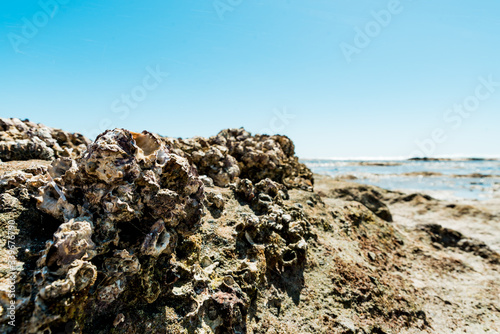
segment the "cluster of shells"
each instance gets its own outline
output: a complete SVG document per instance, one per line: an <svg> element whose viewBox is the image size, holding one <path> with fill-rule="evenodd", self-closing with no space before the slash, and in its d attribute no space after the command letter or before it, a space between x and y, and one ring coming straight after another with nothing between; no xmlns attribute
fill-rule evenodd
<svg viewBox="0 0 500 334"><path fill-rule="evenodd" d="M252 136L242 129L225 130L211 138L177 139L163 138L149 132L135 133L120 129L103 132L77 159L60 155L48 169L11 172L0 181L3 190L24 188L36 202L37 209L59 221L60 225L39 255L29 281L21 283L30 285L29 293L17 306L20 315L25 314L21 331L27 333L51 333L63 324L72 323L68 332L87 332L105 317L113 317L107 324L124 333L143 320L123 315L128 307L160 303L164 300L177 300L179 311L170 317L176 330L180 328L199 333L245 333L248 308L256 293L256 287L265 283L268 276L291 268L303 267L306 257L308 224L298 209L284 204L290 188L312 189L312 173L294 157L293 143L284 136ZM206 209L223 211L226 199L217 190L223 186L251 208L252 214L244 213L235 228L237 247L241 258L237 267L230 270L217 269L218 263L198 255L201 261L185 261L181 259L189 240L195 240Z"/></svg>
<svg viewBox="0 0 500 334"><path fill-rule="evenodd" d="M225 129L215 136L207 139L199 137L188 139L165 139L174 152L189 159L198 169L200 175L206 175L211 178L216 186L225 187L239 178L245 178L255 182L268 178L276 182L281 183L290 188L299 188L311 191L313 186L313 174L305 165L300 163L295 155L293 142L286 136L276 135L272 136L266 135L252 135L241 127L240 129Z"/></svg>
<svg viewBox="0 0 500 334"><path fill-rule="evenodd" d="M35 159L46 160L51 160L58 157L77 157L85 150L90 143L88 139L79 134L75 134L56 129L50 128L40 124L36 124L27 120L22 121L15 118L0 118L0 161L23 160Z"/></svg>

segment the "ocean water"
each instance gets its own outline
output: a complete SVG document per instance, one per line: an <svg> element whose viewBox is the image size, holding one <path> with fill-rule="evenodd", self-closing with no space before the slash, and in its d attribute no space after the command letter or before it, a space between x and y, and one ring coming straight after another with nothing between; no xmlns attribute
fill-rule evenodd
<svg viewBox="0 0 500 334"><path fill-rule="evenodd" d="M459 198L464 199L483 200L500 195L500 160L464 160L442 161L382 160L343 160L309 159L302 161L315 173L329 175L333 177L343 177L350 176L355 178L349 181L375 185L386 189L428 193L435 197L445 199L452 199Z"/></svg>

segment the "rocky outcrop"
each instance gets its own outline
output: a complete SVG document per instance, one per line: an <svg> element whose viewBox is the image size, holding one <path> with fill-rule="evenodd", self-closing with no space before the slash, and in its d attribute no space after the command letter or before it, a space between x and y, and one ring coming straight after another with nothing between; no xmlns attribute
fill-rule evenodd
<svg viewBox="0 0 500 334"><path fill-rule="evenodd" d="M31 333L36 333L68 319L69 314L86 305L91 308L98 304L108 304L118 299L122 293L128 289L127 284L137 278L141 268L141 261L152 261L162 255L169 257L173 253L178 239L192 232L200 222L204 192L196 171L185 159L169 152L159 137L147 132L141 134L120 130L102 133L77 161L70 158L57 158L48 169L36 175L25 173L19 175L24 184L15 181L15 175L9 174L5 179L14 178L13 182L7 182L4 189L22 188L27 183L26 191L33 193L39 210L61 222L52 239L47 241L31 274L34 280L29 299L34 301L30 311L29 322L22 330ZM147 287L142 296L152 303L160 294L159 283L145 276ZM100 274L107 278L99 287L93 285ZM136 239L126 227L136 228L140 236ZM87 294L84 300L75 300L75 295ZM87 295L92 286L94 299ZM100 268L92 260L97 257Z"/></svg>
<svg viewBox="0 0 500 334"><path fill-rule="evenodd" d="M195 165L201 175L206 175L213 179L215 185L223 187L235 182L236 178L248 179L255 183L267 178L283 184L289 188L299 188L304 190L313 191L313 178L312 173L304 164L300 163L295 155L293 142L285 136L253 135L241 128L224 130L215 136L208 139L198 137L184 140L170 138L166 139L167 144L178 154L185 156Z"/></svg>
<svg viewBox="0 0 500 334"><path fill-rule="evenodd" d="M61 130L50 128L40 124L36 124L27 120L22 121L15 118L0 118L0 161L25 160L35 159L46 160L50 160L60 157L70 157L75 158L81 154L86 148L90 141L80 134L69 133Z"/></svg>
<svg viewBox="0 0 500 334"><path fill-rule="evenodd" d="M272 179L299 187L301 182L311 187L311 173L303 165L301 174L291 169L298 164L290 140L279 137L262 140L254 138L242 130L243 138L227 137L227 141L209 145L201 138L171 142L148 132L136 133L118 129L102 133L79 158L59 157L47 168L42 166L32 170L14 171L4 175L1 184L8 200L23 192L30 203L36 202L36 210L56 222L58 226L49 240L33 245L34 240L27 240L25 247L40 250L31 260L32 269L23 273L22 285L29 288L21 292L23 303L17 306L19 318L23 319L22 332L35 333L56 329L70 322L74 323L74 331L98 328L106 332L114 327L119 330L134 327L139 331L143 324L129 314L133 308L145 309L150 305L172 304L177 321L183 328L205 328L207 332L245 332L250 303L271 271L283 272L287 268L303 270L306 256L308 224L297 211L285 208L283 202L287 197L287 186ZM226 199L219 191L204 191L204 184L211 177L217 185L232 186L232 193L251 205L247 213L239 213L235 230L235 249L240 260L229 269L215 270L219 264L205 257L200 262L201 252L200 228L204 209L223 211ZM102 323L99 319L110 317L118 313L123 315L112 323ZM251 157L260 158L248 168L244 162ZM241 192L244 184L250 185L247 193ZM198 170L210 175L200 179ZM249 144L238 146L236 141L245 141ZM254 187L251 180L238 177L247 176L256 182Z"/></svg>
<svg viewBox="0 0 500 334"><path fill-rule="evenodd" d="M418 279L446 275L442 268L449 268L454 274L473 271L446 251L457 251L462 259L467 256L490 260L481 264L491 277L495 276L497 254L478 242L438 227L417 228L417 238L411 239L410 230L400 231L395 223L387 223L380 202L403 196L344 182L329 182L318 176L321 191L313 192L313 175L294 155L293 143L284 136L252 136L242 129L225 130L210 138L175 139L162 137L148 132L135 133L120 128L102 133L76 158L59 156L50 163L34 160L29 163L9 162L0 165L0 333L254 333L387 333L442 332L441 315L435 311L436 296L428 296ZM456 316L461 319L477 315L480 329L499 319L491 310L486 318L479 318L488 308L498 286L493 280L481 300L483 304ZM439 256L429 255L435 244L444 245ZM416 202L416 197L404 197L398 204ZM10 326L12 307L15 327Z"/></svg>

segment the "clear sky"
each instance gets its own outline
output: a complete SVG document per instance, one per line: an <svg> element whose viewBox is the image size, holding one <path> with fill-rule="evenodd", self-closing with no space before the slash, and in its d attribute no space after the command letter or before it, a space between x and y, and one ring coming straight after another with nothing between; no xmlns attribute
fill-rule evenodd
<svg viewBox="0 0 500 334"><path fill-rule="evenodd" d="M475 1L345 0L129 0L86 1L80 0L19 1L0 2L0 116L25 118L51 126L92 136L105 128L122 127L137 131L148 130L168 136L183 137L214 135L223 128L244 126L248 131L286 134L292 138L300 157L362 157L428 155L500 156L500 76L500 2L496 0Z"/></svg>

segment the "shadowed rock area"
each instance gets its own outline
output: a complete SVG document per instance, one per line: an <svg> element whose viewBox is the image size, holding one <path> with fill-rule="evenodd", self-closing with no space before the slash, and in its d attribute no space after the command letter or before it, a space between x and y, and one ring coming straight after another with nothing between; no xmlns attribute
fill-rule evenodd
<svg viewBox="0 0 500 334"><path fill-rule="evenodd" d="M393 333L440 333L457 331L467 328L472 332L500 330L498 263L498 254L483 242L439 225L403 224L402 207L453 209L449 205L422 195L408 195L313 175L296 157L292 141L284 136L252 135L243 129L229 129L209 138L174 139L147 132L138 133L117 129L103 132L92 144L80 135L55 136L64 131L51 129L43 135L45 146L39 146L37 131L46 127L28 122L2 119L1 143L9 143L9 161L0 164L0 333ZM467 290L477 296L467 304L458 286L445 287L437 285L453 279L477 285ZM454 219L463 219L482 210L476 208L465 211ZM495 213L485 213L483 218L497 217ZM15 318L10 317L11 304L15 309ZM36 143L35 156L30 142Z"/></svg>

